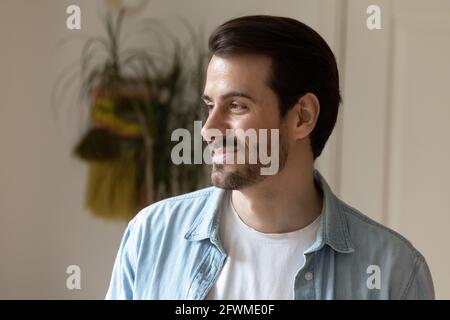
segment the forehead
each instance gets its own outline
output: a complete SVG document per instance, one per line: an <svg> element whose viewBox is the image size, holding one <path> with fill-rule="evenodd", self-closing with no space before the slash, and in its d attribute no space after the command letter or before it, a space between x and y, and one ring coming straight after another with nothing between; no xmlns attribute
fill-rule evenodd
<svg viewBox="0 0 450 320"><path fill-rule="evenodd" d="M211 59L208 66L205 91L212 91L224 89L245 89L249 90L256 89L263 87L267 87L268 80L270 74L271 62L270 58L263 55L251 54L236 54L234 55L220 56L214 55Z"/></svg>

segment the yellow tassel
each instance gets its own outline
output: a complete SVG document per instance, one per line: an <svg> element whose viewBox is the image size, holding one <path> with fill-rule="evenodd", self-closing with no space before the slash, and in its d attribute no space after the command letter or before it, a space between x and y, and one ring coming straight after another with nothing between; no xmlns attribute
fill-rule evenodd
<svg viewBox="0 0 450 320"><path fill-rule="evenodd" d="M129 220L137 213L138 187L136 182L137 174L137 170L136 163L134 159L134 152L127 150L123 150L119 158L113 160L99 161L89 161L89 172L86 199L86 207L96 216L106 218Z"/></svg>

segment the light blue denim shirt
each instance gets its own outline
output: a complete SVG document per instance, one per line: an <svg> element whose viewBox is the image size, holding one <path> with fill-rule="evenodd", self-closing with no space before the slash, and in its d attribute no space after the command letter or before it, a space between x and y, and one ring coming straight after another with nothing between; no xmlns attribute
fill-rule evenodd
<svg viewBox="0 0 450 320"><path fill-rule="evenodd" d="M106 299L204 299L218 277L227 255L221 244L219 237L220 209L225 190L213 186L191 193L171 198L155 203L144 209L129 223L122 240L114 266L111 280ZM434 299L434 289L429 269L423 256L401 235L375 222L337 198L319 172L314 170L314 181L323 193L322 219L315 242L305 253L305 265L298 271L291 289L295 299Z"/></svg>

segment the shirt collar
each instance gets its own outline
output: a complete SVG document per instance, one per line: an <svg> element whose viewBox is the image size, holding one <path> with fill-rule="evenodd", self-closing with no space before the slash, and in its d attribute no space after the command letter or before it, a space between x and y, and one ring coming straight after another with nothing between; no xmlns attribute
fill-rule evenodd
<svg viewBox="0 0 450 320"><path fill-rule="evenodd" d="M353 245L349 233L345 214L343 211L343 204L334 194L326 181L318 170L314 170L314 181L318 187L322 190L323 194L322 213L321 223L314 244L304 253L307 254L320 250L326 243L337 252L346 253L350 253L354 251Z"/></svg>
<svg viewBox="0 0 450 320"><path fill-rule="evenodd" d="M354 251L353 245L348 230L346 219L343 210L341 202L333 193L331 189L323 177L318 170L314 170L314 180L316 184L323 192L323 199L321 223L314 244L304 253L307 254L320 250L326 244L336 251L343 253L349 253ZM217 246L221 249L219 238L219 230L220 214L223 200L226 190L219 188L213 187L207 203L199 213L185 235L185 239L190 241L201 240L208 238Z"/></svg>

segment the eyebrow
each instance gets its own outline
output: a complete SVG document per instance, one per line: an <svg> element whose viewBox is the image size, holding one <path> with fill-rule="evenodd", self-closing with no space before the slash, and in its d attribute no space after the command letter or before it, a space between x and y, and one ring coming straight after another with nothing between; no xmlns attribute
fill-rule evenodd
<svg viewBox="0 0 450 320"><path fill-rule="evenodd" d="M231 91L219 96L220 100L225 100L232 97L243 97L248 99L252 101L253 102L255 102L253 98L248 94L244 92L238 91ZM203 100L212 101L212 98L205 94L203 94L202 97Z"/></svg>

